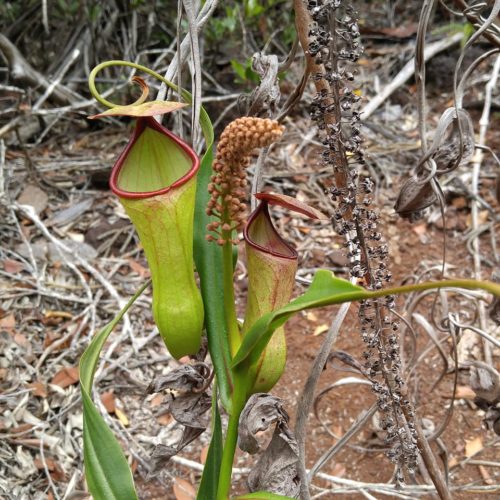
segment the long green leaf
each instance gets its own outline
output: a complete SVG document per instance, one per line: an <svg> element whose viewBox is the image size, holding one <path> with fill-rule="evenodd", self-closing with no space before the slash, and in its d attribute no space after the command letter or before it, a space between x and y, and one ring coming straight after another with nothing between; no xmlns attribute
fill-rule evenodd
<svg viewBox="0 0 500 500"><path fill-rule="evenodd" d="M218 482L222 458L223 446L222 427L216 391L214 391L212 403L213 408L212 415L212 436L197 496L197 500L215 499L217 494Z"/></svg>
<svg viewBox="0 0 500 500"><path fill-rule="evenodd" d="M309 288L304 294L283 307L267 314L258 319L244 337L241 346L233 360L233 367L238 367L247 357L252 365L257 361L271 338L274 331L285 323L291 316L302 310L353 301L381 297L389 295L449 287L472 289L482 289L491 293L495 296L500 296L500 284L484 281L462 279L446 280L435 282L426 282L374 291L367 290L361 287L356 286L345 280L336 277L328 270L318 270L315 275L312 283Z"/></svg>
<svg viewBox="0 0 500 500"><path fill-rule="evenodd" d="M194 257L196 266L200 279L200 285L205 311L205 324L207 332L209 352L216 372L221 401L227 411L230 407L231 381L229 369L231 362L224 308L223 283L222 284L223 273L222 248L212 242L208 242L205 237L207 224L211 221L212 217L207 215L205 211L209 195L207 186L212 174L212 147L204 154L197 182L197 196L195 210L194 241Z"/></svg>
<svg viewBox="0 0 500 500"><path fill-rule="evenodd" d="M233 500L294 500L292 497L284 496L268 492L262 491L260 492L256 492L242 495L234 498Z"/></svg>
<svg viewBox="0 0 500 500"><path fill-rule="evenodd" d="M285 323L295 313L305 309L342 302L345 297L353 292L362 292L363 288L356 286L345 280L334 277L330 271L318 270L315 275L312 283L305 293L285 306L281 308L266 314L257 320L244 337L241 346L233 360L234 368L249 356L251 364L257 360L267 345L274 331Z"/></svg>
<svg viewBox="0 0 500 500"><path fill-rule="evenodd" d="M133 500L137 498L132 475L125 456L118 442L94 404L91 397L93 381L101 350L108 337L130 307L148 286L149 282L142 286L115 318L94 337L80 359L80 386L83 403L83 431L85 474L90 492L95 500Z"/></svg>

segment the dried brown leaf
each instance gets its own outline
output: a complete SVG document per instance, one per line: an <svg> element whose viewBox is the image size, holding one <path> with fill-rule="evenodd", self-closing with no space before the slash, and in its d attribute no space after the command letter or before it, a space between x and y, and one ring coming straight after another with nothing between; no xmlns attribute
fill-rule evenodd
<svg viewBox="0 0 500 500"><path fill-rule="evenodd" d="M3 267L5 272L8 273L12 274L16 274L23 270L25 268L24 264L18 261L11 259L5 259L3 262Z"/></svg>
<svg viewBox="0 0 500 500"><path fill-rule="evenodd" d="M73 314L67 311L51 310L49 310L44 313L44 317L47 319L54 318L73 319Z"/></svg>
<svg viewBox="0 0 500 500"><path fill-rule="evenodd" d="M420 212L434 203L438 199L433 189L430 181L423 183L414 175L405 181L401 188L398 198L395 205L395 210L401 217L413 219L417 218Z"/></svg>
<svg viewBox="0 0 500 500"><path fill-rule="evenodd" d="M131 269L131 270L135 272L142 278L149 277L150 273L149 269L146 268L136 261L130 258L128 262Z"/></svg>
<svg viewBox="0 0 500 500"><path fill-rule="evenodd" d="M29 345L29 341L27 337L24 335L18 332L16 332L13 337L14 341L19 345L23 347L25 347Z"/></svg>
<svg viewBox="0 0 500 500"><path fill-rule="evenodd" d="M163 401L164 397L162 394L157 394L151 399L150 404L152 408L154 408L160 406Z"/></svg>
<svg viewBox="0 0 500 500"><path fill-rule="evenodd" d="M107 412L111 414L115 412L116 408L115 399L114 395L113 390L111 390L101 394L101 401Z"/></svg>
<svg viewBox="0 0 500 500"><path fill-rule="evenodd" d="M63 470L61 466L53 459L46 456L44 462L39 455L32 461L37 469L42 470L46 468L50 473L51 477L56 481L61 481L65 479L65 475Z"/></svg>
<svg viewBox="0 0 500 500"><path fill-rule="evenodd" d="M458 399L462 399L473 400L476 396L475 392L468 386L457 386L456 394L456 398Z"/></svg>
<svg viewBox="0 0 500 500"><path fill-rule="evenodd" d="M415 225L412 227L412 231L419 236L426 234L427 230L427 225L426 223L422 223L420 224Z"/></svg>
<svg viewBox="0 0 500 500"><path fill-rule="evenodd" d="M168 413L166 413L161 415L156 418L157 421L160 425L165 426L169 425L173 420L173 417Z"/></svg>
<svg viewBox="0 0 500 500"><path fill-rule="evenodd" d="M74 384L78 383L79 379L79 371L78 367L65 367L58 371L50 383L60 387L64 389Z"/></svg>
<svg viewBox="0 0 500 500"><path fill-rule="evenodd" d="M45 384L39 381L35 381L27 386L28 388L33 389L32 394L35 396L45 398L48 396L47 389Z"/></svg>
<svg viewBox="0 0 500 500"><path fill-rule="evenodd" d="M32 207L35 211L38 216L41 213L47 208L48 204L48 195L41 189L37 186L28 184L23 190L19 197L17 198L17 202L21 205L27 205Z"/></svg>
<svg viewBox="0 0 500 500"><path fill-rule="evenodd" d="M16 322L14 314L10 314L0 319L0 330L2 330L9 331L14 329L16 325Z"/></svg>
<svg viewBox="0 0 500 500"><path fill-rule="evenodd" d="M175 478L173 485L173 490L176 500L196 500L196 493L195 489L191 483L186 480L179 478Z"/></svg>
<svg viewBox="0 0 500 500"><path fill-rule="evenodd" d="M281 421L288 422L288 416L283 407L283 402L280 398L263 393L252 394L247 403L240 418L240 422L238 434L238 446L244 451L251 454L255 454L260 450L260 446L255 436L259 433L268 429L273 424Z"/></svg>

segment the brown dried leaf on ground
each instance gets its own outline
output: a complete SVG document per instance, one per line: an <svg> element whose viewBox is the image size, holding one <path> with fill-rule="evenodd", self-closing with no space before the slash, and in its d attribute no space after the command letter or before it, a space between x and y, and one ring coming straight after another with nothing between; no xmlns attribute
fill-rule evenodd
<svg viewBox="0 0 500 500"><path fill-rule="evenodd" d="M196 492L192 484L185 480L179 478L175 478L173 485L173 490L176 500L194 500L196 497Z"/></svg>
<svg viewBox="0 0 500 500"><path fill-rule="evenodd" d="M50 383L60 387L64 389L74 384L78 383L79 379L79 371L78 367L65 367L58 371Z"/></svg>
<svg viewBox="0 0 500 500"><path fill-rule="evenodd" d="M0 319L0 330L5 331L9 331L14 330L16 326L16 322L14 314L13 315L12 313L7 315Z"/></svg>
<svg viewBox="0 0 500 500"><path fill-rule="evenodd" d="M109 414L114 413L116 409L115 399L113 390L111 390L101 394L101 401L103 405Z"/></svg>
<svg viewBox="0 0 500 500"><path fill-rule="evenodd" d="M47 207L49 198L45 191L41 190L38 186L28 184L23 190L17 200L20 205L27 205L33 207L37 215L41 214Z"/></svg>

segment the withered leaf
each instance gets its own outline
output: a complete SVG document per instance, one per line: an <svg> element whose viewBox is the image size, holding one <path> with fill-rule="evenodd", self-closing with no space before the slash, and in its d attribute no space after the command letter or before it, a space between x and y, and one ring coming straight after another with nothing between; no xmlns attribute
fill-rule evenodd
<svg viewBox="0 0 500 500"><path fill-rule="evenodd" d="M267 394L260 393L254 395L249 399L240 419L239 442L240 448L253 454L261 448L255 437L256 433L268 429L271 424L276 423L271 443L262 454L257 463L250 473L248 480L249 491L267 491L277 494L296 498L300 490L300 482L297 470L298 450L296 440L288 426L289 417L283 407L283 400Z"/></svg>
<svg viewBox="0 0 500 500"><path fill-rule="evenodd" d="M160 392L166 389L178 391L182 393L187 393L200 390L205 384L210 374L210 369L205 363L198 363L195 365L183 365L164 375L158 377L151 382L147 390L148 394Z"/></svg>
<svg viewBox="0 0 500 500"><path fill-rule="evenodd" d="M175 478L173 485L173 489L176 500L194 500L196 497L196 492L192 484L185 480L179 478Z"/></svg>
<svg viewBox="0 0 500 500"><path fill-rule="evenodd" d="M103 404L108 413L114 413L116 409L115 399L113 390L110 390L105 392L101 394L101 401Z"/></svg>
<svg viewBox="0 0 500 500"><path fill-rule="evenodd" d="M24 187L24 189L16 201L21 205L27 205L32 207L38 216L40 214L47 208L49 199L47 194L39 187L35 185L29 184Z"/></svg>
<svg viewBox="0 0 500 500"><path fill-rule="evenodd" d="M196 394L185 394L176 397L170 396L167 402L167 406L171 414L176 421L184 425L197 428L205 429L208 423L204 415L211 406L211 396L205 393L200 393Z"/></svg>
<svg viewBox="0 0 500 500"><path fill-rule="evenodd" d="M468 113L462 109L458 109L458 121L456 108L448 108L443 114L441 118L436 131L437 138L439 141L436 150L432 155L437 167L437 175L448 173L456 169L459 165L468 163L472 157L475 149L474 132L472 122Z"/></svg>
<svg viewBox="0 0 500 500"><path fill-rule="evenodd" d="M194 367L190 365L184 365L163 377L159 378L150 385L148 392L155 392L166 389L175 390L179 393L175 395L171 393L166 396L166 403L160 407L160 412L164 413L166 409L176 421L184 426L183 434L179 442L174 446L158 445L153 452L151 460L150 474L154 474L169 461L171 457L175 455L204 432L208 424L207 412L211 406L211 396L204 392L191 392L193 388L198 390L204 386L206 379L198 370L205 372L205 368L198 366L203 364L199 363Z"/></svg>
<svg viewBox="0 0 500 500"><path fill-rule="evenodd" d="M440 118L434 134L434 140L424 156L420 159L415 171L417 176L426 175L424 166L431 158L435 164L435 175L439 176L450 172L454 170L460 165L469 162L473 155L475 146L473 125L469 114L463 109L459 109L452 107L446 109L443 113Z"/></svg>
<svg viewBox="0 0 500 500"><path fill-rule="evenodd" d="M6 273L15 274L19 273L20 271L24 270L25 266L23 263L16 260L10 259L4 259L3 262L3 267Z"/></svg>
<svg viewBox="0 0 500 500"><path fill-rule="evenodd" d="M16 320L14 314L10 314L0 319L0 331L5 330L5 331L9 331L15 329L16 325Z"/></svg>
<svg viewBox="0 0 500 500"><path fill-rule="evenodd" d="M289 418L283 407L283 400L265 393L256 393L250 397L241 415L240 420L238 440L238 446L244 451L251 454L255 454L260 450L260 446L255 436L259 432L266 430L275 422L283 422L287 423Z"/></svg>
<svg viewBox="0 0 500 500"><path fill-rule="evenodd" d="M169 446L160 444L155 447L150 458L151 458L151 462L149 474L150 477L155 475L163 467L167 464L172 457L179 453L179 452L203 433L205 429L201 428L185 427L181 439L177 445Z"/></svg>
<svg viewBox="0 0 500 500"><path fill-rule="evenodd" d="M27 386L28 388L32 389L32 394L35 396L39 397L46 398L48 394L47 391L45 384L37 380Z"/></svg>
<svg viewBox="0 0 500 500"><path fill-rule="evenodd" d="M423 183L419 180L417 176L413 175L408 179L406 180L402 186L397 200L395 206L395 210L401 217L416 220L420 212L432 205L438 199L432 185L431 180Z"/></svg>
<svg viewBox="0 0 500 500"><path fill-rule="evenodd" d="M77 383L79 380L79 371L77 367L65 367L58 372L52 379L51 384L57 385L63 389Z"/></svg>
<svg viewBox="0 0 500 500"><path fill-rule="evenodd" d="M478 397L489 404L493 404L500 400L500 374L493 367L478 361L474 361L474 365L471 369L470 382L471 387Z"/></svg>
<svg viewBox="0 0 500 500"><path fill-rule="evenodd" d="M297 469L298 455L298 447L294 436L286 424L277 424L271 442L267 448L263 453L255 467L251 470L248 480L248 484L250 491L268 491L277 494L294 498L298 498L300 490L300 481Z"/></svg>

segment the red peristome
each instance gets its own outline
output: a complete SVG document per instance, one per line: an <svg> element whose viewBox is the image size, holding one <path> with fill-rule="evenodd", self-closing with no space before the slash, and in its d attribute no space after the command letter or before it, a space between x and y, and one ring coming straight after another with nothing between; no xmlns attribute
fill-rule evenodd
<svg viewBox="0 0 500 500"><path fill-rule="evenodd" d="M286 195L273 193L259 192L254 195L257 199L265 201L270 205L276 205L307 216L313 219L322 220L326 220L330 218L318 210L292 197Z"/></svg>
<svg viewBox="0 0 500 500"><path fill-rule="evenodd" d="M133 135L113 167L109 183L111 189L117 196L128 199L142 199L164 194L171 190L184 184L194 177L199 169L200 165L199 158L191 147L181 139L160 124L152 117L140 117L137 120ZM143 192L136 192L124 191L117 186L118 177L124 161L131 149L146 127L150 127L154 130L167 136L177 144L189 157L192 161L192 165L190 169L186 174L170 185L160 190Z"/></svg>
<svg viewBox="0 0 500 500"><path fill-rule="evenodd" d="M263 200L250 216L244 228L243 236L246 242L253 248L274 256L286 259L295 260L299 257L295 249L288 245L281 237L276 230L271 220L269 213L267 200ZM251 238L250 234L251 226L260 215L267 219L274 241L269 238L269 243L264 246L257 243ZM286 248L289 254L286 254L277 250L280 246Z"/></svg>

